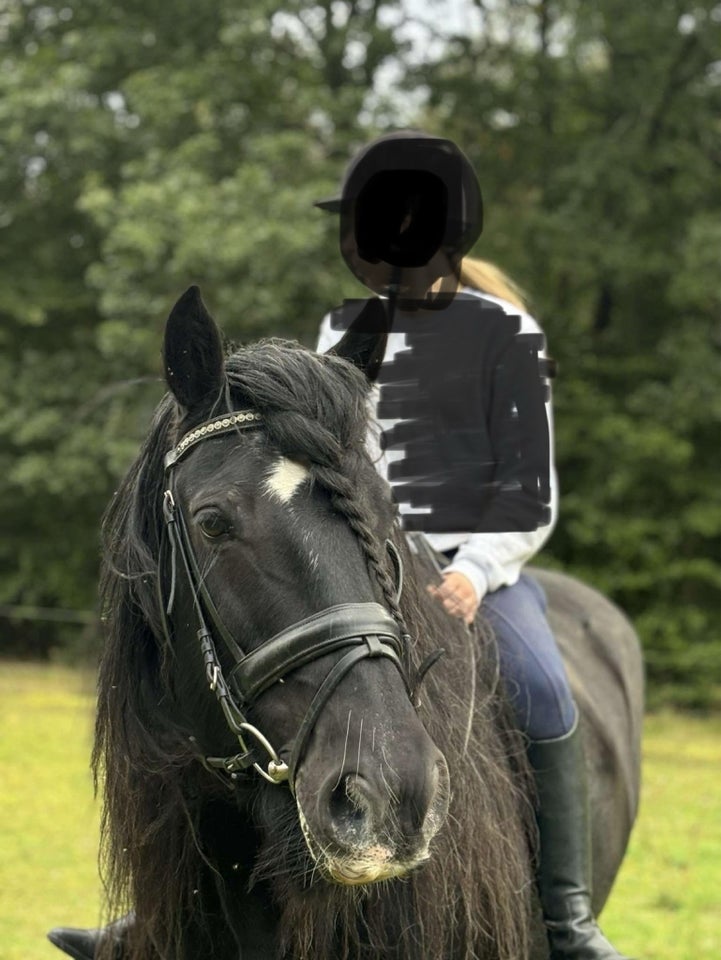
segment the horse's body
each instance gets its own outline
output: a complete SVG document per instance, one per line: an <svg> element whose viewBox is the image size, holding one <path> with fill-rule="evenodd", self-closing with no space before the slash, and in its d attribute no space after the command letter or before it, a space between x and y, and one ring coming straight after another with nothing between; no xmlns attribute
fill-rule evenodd
<svg viewBox="0 0 721 960"><path fill-rule="evenodd" d="M532 813L522 739L511 727L495 676L495 650L487 634L472 635L424 592L429 573L417 565L392 519L389 496L364 452L365 388L358 372L336 357L320 358L289 346L250 347L224 362L217 332L192 290L171 313L164 349L168 382L177 402L162 404L146 447L122 487L106 522L105 600L111 631L102 669L95 757L105 776L105 828L111 911L136 910L123 955L133 960L371 960L512 960L545 955L540 919L533 920ZM582 715L593 794L596 908L604 903L624 852L637 805L642 676L638 644L628 621L603 597L565 576L538 571ZM254 773L236 740L246 712L271 742L250 757L276 778L290 784L269 785ZM350 331L336 352L365 370L376 349L370 337ZM406 582L400 602L383 541L389 537L405 559ZM224 412L247 407L262 421L258 430L237 429ZM427 674L417 703L418 685L438 646L446 652ZM221 414L217 433L198 426ZM224 696L226 671L237 703Z"/></svg>

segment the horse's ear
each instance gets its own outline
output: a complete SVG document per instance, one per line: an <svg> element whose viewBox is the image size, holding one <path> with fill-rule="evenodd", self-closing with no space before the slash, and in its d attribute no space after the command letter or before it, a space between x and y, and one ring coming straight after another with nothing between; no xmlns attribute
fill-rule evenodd
<svg viewBox="0 0 721 960"><path fill-rule="evenodd" d="M190 286L178 300L171 311L166 325L163 349L164 368L167 384L176 399L188 412L210 407L219 396L223 383L224 373L223 350L220 332L205 306L197 286Z"/></svg>
<svg viewBox="0 0 721 960"><path fill-rule="evenodd" d="M350 361L362 370L371 382L376 381L385 353L390 323L386 309L382 301L377 298L372 298L366 302L363 308L350 325L339 342L326 352L331 355L336 355Z"/></svg>

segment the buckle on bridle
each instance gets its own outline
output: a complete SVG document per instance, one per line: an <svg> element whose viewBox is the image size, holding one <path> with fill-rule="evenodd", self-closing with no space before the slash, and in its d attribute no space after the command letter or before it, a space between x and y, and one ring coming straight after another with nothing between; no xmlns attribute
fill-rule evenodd
<svg viewBox="0 0 721 960"><path fill-rule="evenodd" d="M230 775L231 779L236 780L239 774L252 766L262 777L272 784L277 785L287 781L289 777L289 767L280 757L266 737L256 727L249 723L243 722L236 726L243 733L251 735L269 755L270 759L265 770L258 762L252 760L253 750L248 748L241 733L237 733L239 744L243 748L243 752L231 757L205 757L205 764L214 769L221 769Z"/></svg>
<svg viewBox="0 0 721 960"><path fill-rule="evenodd" d="M257 763L252 764L255 770L269 782L273 784L281 784L289 779L289 767L280 757L269 741L260 730L251 724L245 722L240 724L241 729L255 738L268 754L270 758L266 771Z"/></svg>
<svg viewBox="0 0 721 960"><path fill-rule="evenodd" d="M166 523L174 522L174 516L175 506L176 506L172 492L170 489L165 489L163 496L163 512Z"/></svg>

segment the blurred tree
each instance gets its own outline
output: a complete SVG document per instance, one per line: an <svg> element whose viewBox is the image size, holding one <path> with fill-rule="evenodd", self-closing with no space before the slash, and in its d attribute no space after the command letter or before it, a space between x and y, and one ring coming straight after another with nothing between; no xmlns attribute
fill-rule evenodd
<svg viewBox="0 0 721 960"><path fill-rule="evenodd" d="M227 335L239 340L271 333L314 338L320 316L340 299L349 278L341 263L331 222L311 204L333 190L352 141L366 139L358 118L379 67L396 51L390 27L382 25L377 2L272 3L267 0L172 0L156 5L131 0L7 0L0 7L0 121L6 153L0 174L0 282L3 288L0 375L0 499L4 510L0 545L0 603L86 609L94 603L99 517L119 474L132 456L163 386L158 383L161 327L174 298L191 282L200 282ZM5 629L0 644L22 644L29 653L46 652L59 635L53 627Z"/></svg>
<svg viewBox="0 0 721 960"><path fill-rule="evenodd" d="M633 4L607 0L590 5L571 0L478 2L473 3L484 26L479 35L452 38L439 62L422 74L430 89L429 123L455 137L471 156L484 184L488 210L487 226L477 253L499 260L532 291L561 372L555 387L558 464L563 495L561 518L547 556L607 591L633 616L643 637L653 686L686 685L674 695L693 703L707 703L721 691L720 587L721 503L721 397L719 393L721 209L718 143L721 89L718 52L721 6L713 2L686 3L669 0Z"/></svg>
<svg viewBox="0 0 721 960"><path fill-rule="evenodd" d="M333 191L349 153L379 125L406 118L425 90L429 101L417 122L456 139L471 156L483 184L488 219L478 254L497 260L533 292L561 371L555 390L563 514L547 557L602 587L633 615L642 633L655 686L677 685L676 698L708 703L719 677L719 393L719 133L718 3L698 1L465 0L466 28L448 39L454 21L408 0L285 0L171 0L153 5L130 0L2 0L0 6L0 123L4 152L0 175L0 504L0 603L85 608L94 604L98 516L145 430L150 410L160 395L158 352L164 317L177 294L198 281L222 326L234 340L281 332L313 341L318 319L330 305L359 290L338 257L333 221L312 209L312 201ZM61 639L56 629L20 627L11 636L39 652ZM407 100L377 87L389 64L407 83ZM417 27L397 40L404 12ZM418 42L420 18L434 14Z"/></svg>

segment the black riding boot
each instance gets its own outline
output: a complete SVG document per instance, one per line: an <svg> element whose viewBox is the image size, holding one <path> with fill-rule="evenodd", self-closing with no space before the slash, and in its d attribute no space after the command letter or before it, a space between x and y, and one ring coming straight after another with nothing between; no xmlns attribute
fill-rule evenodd
<svg viewBox="0 0 721 960"><path fill-rule="evenodd" d="M528 752L537 787L539 842L538 886L550 947L550 960L625 960L603 936L593 916L591 904L591 849L589 805L583 750L579 728L577 724L570 733L556 740L531 741Z"/></svg>
<svg viewBox="0 0 721 960"><path fill-rule="evenodd" d="M111 955L114 960L122 960L127 955L124 946L128 928L134 921L134 914L131 913L103 928L91 929L69 928L55 928L48 933L48 939L75 960L94 960L98 953L100 945L105 942L105 938L111 938L113 943L113 950Z"/></svg>

